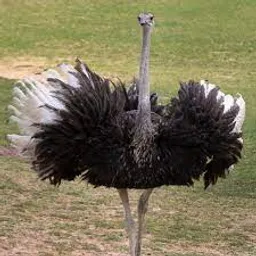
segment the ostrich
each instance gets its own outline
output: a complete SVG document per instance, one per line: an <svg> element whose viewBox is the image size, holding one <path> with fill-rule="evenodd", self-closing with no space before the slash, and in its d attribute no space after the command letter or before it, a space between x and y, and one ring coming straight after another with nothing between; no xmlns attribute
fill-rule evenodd
<svg viewBox="0 0 256 256"><path fill-rule="evenodd" d="M9 134L8 138L17 149L31 161L32 167L42 180L49 179L52 184L59 185L62 180L72 180L79 176L84 180L95 186L103 186L117 189L123 205L129 244L130 256L137 256L141 255L141 244L143 228L149 200L154 188L164 185L191 186L193 182L203 176L205 188L215 184L219 177L225 177L233 165L237 163L240 157L243 145L242 134L242 127L245 115L245 103L242 96L233 97L220 91L218 87L203 80L199 82L191 81L181 83L177 97L172 98L168 104L163 106L158 105L156 94L150 94L149 71L149 60L151 32L155 17L150 13L142 13L137 17L142 29L143 39L138 82L134 83L128 90L121 82L115 83L96 74L84 63L78 60L75 67L65 64L60 65L57 70L49 70L43 73L41 78L28 78L21 81L14 88L13 105L8 107L14 112L10 119L17 123L20 129L20 134ZM143 191L139 199L137 209L138 215L136 224L132 216L129 201L128 189L139 189Z"/></svg>

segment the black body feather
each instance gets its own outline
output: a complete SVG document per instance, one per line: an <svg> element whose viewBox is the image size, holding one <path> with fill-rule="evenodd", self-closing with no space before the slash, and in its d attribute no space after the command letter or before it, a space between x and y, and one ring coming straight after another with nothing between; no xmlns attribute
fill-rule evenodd
<svg viewBox="0 0 256 256"><path fill-rule="evenodd" d="M192 81L182 84L177 98L173 98L167 106L158 106L156 94L151 94L152 113L151 117L154 127L154 136L147 155L138 161L134 157L134 147L132 143L135 128L138 99L138 92L136 83L128 90L121 84L115 85L109 81L101 78L79 62L76 68L79 72L77 77L81 86L77 89L58 80L53 79L48 82L61 86L61 90L55 91L55 97L64 104L66 110L60 110L48 105L44 106L56 114L57 118L51 123L44 123L34 124L40 129L34 136L36 140L35 155L33 163L34 168L42 179L50 179L52 183L58 184L63 180L72 180L79 175L93 185L120 188L135 188L139 189L150 188L165 185L192 185L194 180L204 174L205 186L216 183L218 177L224 177L228 167L237 162L241 155L242 144L238 140L241 134L231 132L234 126L234 121L239 109L236 105L224 114L221 100L217 100L218 88L214 89L205 97L204 87ZM87 69L87 74L84 73L83 68Z"/></svg>
<svg viewBox="0 0 256 256"><path fill-rule="evenodd" d="M136 79L134 79L132 84L129 86L128 91L124 86L124 92L126 97L126 101L124 110L127 111L133 110L137 110L138 105L139 95L138 80ZM164 106L158 104L158 97L156 93L151 93L150 98L151 108L152 112L162 115L162 111L164 110Z"/></svg>

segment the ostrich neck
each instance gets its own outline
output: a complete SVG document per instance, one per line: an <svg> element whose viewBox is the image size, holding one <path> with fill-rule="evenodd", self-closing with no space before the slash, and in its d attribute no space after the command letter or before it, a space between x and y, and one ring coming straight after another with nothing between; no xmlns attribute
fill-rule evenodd
<svg viewBox="0 0 256 256"><path fill-rule="evenodd" d="M150 95L149 74L149 61L150 47L151 31L151 27L144 24L143 29L143 37L142 48L140 64L139 78L139 82L138 86L139 90L139 98L138 109L137 122L141 123L142 121L145 125L149 125L151 122L151 114Z"/></svg>
<svg viewBox="0 0 256 256"><path fill-rule="evenodd" d="M134 152L135 160L137 163L138 167L145 167L151 160L152 155L149 151L153 148L151 146L153 139L154 130L151 118L150 91L149 80L149 61L150 43L150 39L151 27L144 25L143 28L143 38L141 59L138 89L139 89L139 99L137 115L136 117L135 132L133 140Z"/></svg>

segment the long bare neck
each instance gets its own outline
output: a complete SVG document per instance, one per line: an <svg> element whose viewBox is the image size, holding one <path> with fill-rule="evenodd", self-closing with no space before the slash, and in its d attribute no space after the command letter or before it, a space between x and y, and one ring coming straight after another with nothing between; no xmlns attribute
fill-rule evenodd
<svg viewBox="0 0 256 256"><path fill-rule="evenodd" d="M138 108L135 127L135 132L133 140L133 146L135 146L134 154L135 160L139 166L144 166L151 161L150 158L153 155L149 152L152 148L151 145L153 141L154 131L153 125L151 119L150 91L149 80L149 63L150 41L151 27L146 25L147 26L143 26L143 39L141 59L140 67L139 82L138 86L139 88L139 99Z"/></svg>
<svg viewBox="0 0 256 256"><path fill-rule="evenodd" d="M140 122L142 121L148 124L152 123L151 122L151 115L150 94L149 73L149 63L150 47L151 31L151 27L146 25L142 27L143 33L143 37L142 48L140 64L139 79L139 85L138 83L139 91L139 95L138 110L137 121Z"/></svg>

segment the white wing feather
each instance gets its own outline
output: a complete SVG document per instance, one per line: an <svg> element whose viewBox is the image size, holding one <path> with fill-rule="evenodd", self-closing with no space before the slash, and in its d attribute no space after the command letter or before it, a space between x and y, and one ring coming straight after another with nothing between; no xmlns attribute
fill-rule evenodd
<svg viewBox="0 0 256 256"><path fill-rule="evenodd" d="M71 65L65 64L60 64L57 69L49 69L38 76L28 77L16 83L13 90L13 100L12 105L8 106L8 109L13 113L9 120L17 124L20 131L20 135L12 134L7 135L7 137L10 141L13 147L15 147L20 153L29 148L33 150L33 141L32 136L36 133L38 128L32 125L35 123L44 122L49 123L57 118L53 112L46 108L42 107L46 104L53 106L58 109L64 109L63 104L59 100L54 97L53 91L60 89L52 86L53 85L46 80L50 78L58 79L74 87L79 87L80 85L76 76L77 72Z"/></svg>
<svg viewBox="0 0 256 256"><path fill-rule="evenodd" d="M224 113L228 111L230 108L236 104L239 106L239 111L235 119L235 126L233 130L233 132L240 132L242 131L242 127L245 117L245 102L243 98L239 93L237 96L238 97L232 97L234 96L228 94L226 95L221 91L219 90L218 92L217 99L223 98L224 112ZM209 84L207 80L201 80L200 83L205 89L205 96L208 96L209 92L213 89L217 87L216 85L210 83Z"/></svg>

